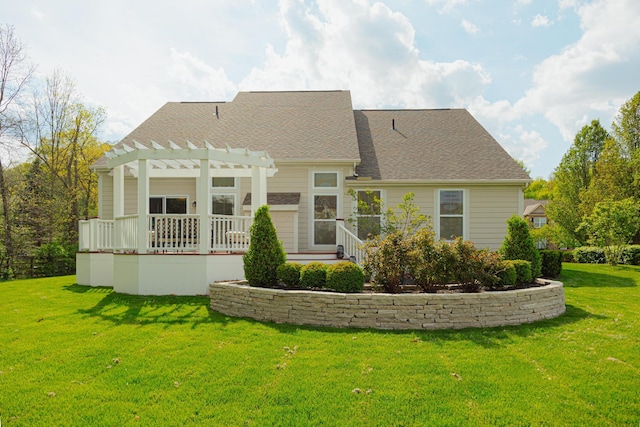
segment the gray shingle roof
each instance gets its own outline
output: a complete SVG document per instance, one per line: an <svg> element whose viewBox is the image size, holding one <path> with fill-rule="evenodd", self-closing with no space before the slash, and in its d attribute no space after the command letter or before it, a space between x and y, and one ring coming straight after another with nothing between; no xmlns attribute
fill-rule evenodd
<svg viewBox="0 0 640 427"><path fill-rule="evenodd" d="M291 92L239 92L232 102L168 102L124 138L121 142L133 146L133 140L150 147L152 141L168 147L170 141L183 146L187 140L198 146L203 146L205 141L218 148L228 146L256 151L266 150L275 161L362 161L357 168L358 176L380 180L453 180L462 181L485 180L530 180L528 176L484 128L464 109L436 110L352 110L350 91L295 91ZM106 161L103 157L95 166L105 165Z"/></svg>
<svg viewBox="0 0 640 427"><path fill-rule="evenodd" d="M524 171L484 128L465 109L443 109L441 110L358 110L354 112L362 162L357 168L357 172L360 177L385 180L504 180L530 180ZM391 127L395 121L395 130Z"/></svg>

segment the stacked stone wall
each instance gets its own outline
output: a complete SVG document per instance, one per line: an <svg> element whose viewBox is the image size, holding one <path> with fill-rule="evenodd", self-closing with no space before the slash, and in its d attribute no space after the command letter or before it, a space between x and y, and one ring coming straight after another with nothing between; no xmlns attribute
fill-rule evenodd
<svg viewBox="0 0 640 427"><path fill-rule="evenodd" d="M447 294L387 294L365 293L350 294L327 292L270 289L253 287L231 283L215 283L210 285L211 309L227 315L281 323L320 326L389 329L456 329L472 327L491 327L527 323L559 316L566 311L562 282L551 282L547 285L528 289L497 292Z"/></svg>

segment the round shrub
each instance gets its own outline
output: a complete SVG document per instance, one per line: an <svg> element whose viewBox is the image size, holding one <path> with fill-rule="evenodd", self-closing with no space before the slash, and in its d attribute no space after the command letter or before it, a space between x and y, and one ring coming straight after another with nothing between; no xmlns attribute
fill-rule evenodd
<svg viewBox="0 0 640 427"><path fill-rule="evenodd" d="M532 279L531 268L531 262L524 260L511 260L511 264L512 263L516 271L516 277L517 275L516 282L518 284L526 284L531 283Z"/></svg>
<svg viewBox="0 0 640 427"><path fill-rule="evenodd" d="M305 265L301 268L300 275L300 286L304 288L324 288L326 284L326 273L328 265L318 261L314 261Z"/></svg>
<svg viewBox="0 0 640 427"><path fill-rule="evenodd" d="M364 286L364 274L362 269L355 263L344 261L331 265L327 268L326 279L326 286L331 289L335 290L339 292L352 293L361 292Z"/></svg>
<svg viewBox="0 0 640 427"><path fill-rule="evenodd" d="M516 285L517 279L517 275L516 268L511 260L503 260L499 265L499 269L497 274L498 280L495 286L497 288L512 286Z"/></svg>
<svg viewBox="0 0 640 427"><path fill-rule="evenodd" d="M575 262L580 263L603 264L607 263L606 257L604 249L599 247L579 247L573 250Z"/></svg>
<svg viewBox="0 0 640 427"><path fill-rule="evenodd" d="M278 281L282 283L287 287L295 287L299 286L300 282L300 276L303 265L297 262L287 262L281 265L277 268L276 273Z"/></svg>

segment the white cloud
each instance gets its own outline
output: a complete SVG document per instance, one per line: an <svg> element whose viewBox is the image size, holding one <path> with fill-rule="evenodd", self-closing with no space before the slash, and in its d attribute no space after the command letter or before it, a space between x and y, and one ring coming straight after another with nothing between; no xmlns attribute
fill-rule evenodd
<svg viewBox="0 0 640 427"><path fill-rule="evenodd" d="M463 19L461 23L462 28L468 33L471 34L478 34L481 30L475 25L469 21L465 19Z"/></svg>
<svg viewBox="0 0 640 427"><path fill-rule="evenodd" d="M397 107L426 107L463 106L466 100L475 98L490 81L490 77L481 65L461 60L441 63L420 59L415 43L415 30L405 15L392 11L382 3L371 4L365 0L348 1L332 0L319 0L315 11L298 0L281 0L282 21L288 37L284 52L279 53L272 47L267 48L265 64L254 68L239 86L241 90L256 89L351 89L356 108Z"/></svg>
<svg viewBox="0 0 640 427"><path fill-rule="evenodd" d="M170 52L171 66L169 70L169 77L177 82L181 92L183 100L222 100L227 99L235 94L237 90L235 84L228 79L223 68L213 68L200 59L187 52L179 52L172 48Z"/></svg>
<svg viewBox="0 0 640 427"><path fill-rule="evenodd" d="M531 24L534 28L537 27L547 27L551 25L551 23L548 17L543 15L538 14L532 19Z"/></svg>
<svg viewBox="0 0 640 427"><path fill-rule="evenodd" d="M431 6L440 6L439 10L438 8L439 13L445 13L455 8L456 6L464 4L468 2L468 0L426 0L426 3Z"/></svg>
<svg viewBox="0 0 640 427"><path fill-rule="evenodd" d="M542 114L559 129L565 141L572 141L577 131L591 119L600 118L603 125L608 127L621 104L638 90L635 70L640 69L640 19L640 3L634 0L601 0L581 6L577 11L584 34L576 43L568 46L560 52L545 59L534 69L532 86L521 99L513 103L513 108L507 120L515 120L538 113ZM494 115L496 107L488 103L484 104L475 100L474 105L479 114Z"/></svg>

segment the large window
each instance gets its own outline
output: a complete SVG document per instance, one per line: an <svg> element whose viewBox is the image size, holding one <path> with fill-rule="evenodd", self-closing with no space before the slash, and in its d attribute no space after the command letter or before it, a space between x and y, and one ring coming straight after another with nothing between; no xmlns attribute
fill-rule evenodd
<svg viewBox="0 0 640 427"><path fill-rule="evenodd" d="M533 227L536 228L542 228L547 222L547 218L545 217L534 217L532 218L533 222Z"/></svg>
<svg viewBox="0 0 640 427"><path fill-rule="evenodd" d="M358 205L356 209L357 219L357 235L359 239L364 240L370 237L376 236L381 233L381 190L357 190L357 201Z"/></svg>
<svg viewBox="0 0 640 427"><path fill-rule="evenodd" d="M149 198L149 214L187 214L187 204L188 202L187 197L179 196L155 196Z"/></svg>
<svg viewBox="0 0 640 427"><path fill-rule="evenodd" d="M215 215L234 215L235 213L236 187L235 178L231 177L212 177L211 202L212 200L211 209L211 213Z"/></svg>
<svg viewBox="0 0 640 427"><path fill-rule="evenodd" d="M314 193L312 197L312 204L313 217L312 221L313 235L313 245L335 245L336 241L336 221L338 210L338 174L335 172L313 172L313 183Z"/></svg>
<svg viewBox="0 0 640 427"><path fill-rule="evenodd" d="M464 237L464 190L439 190L438 205L439 235L441 240L453 240L459 237Z"/></svg>

